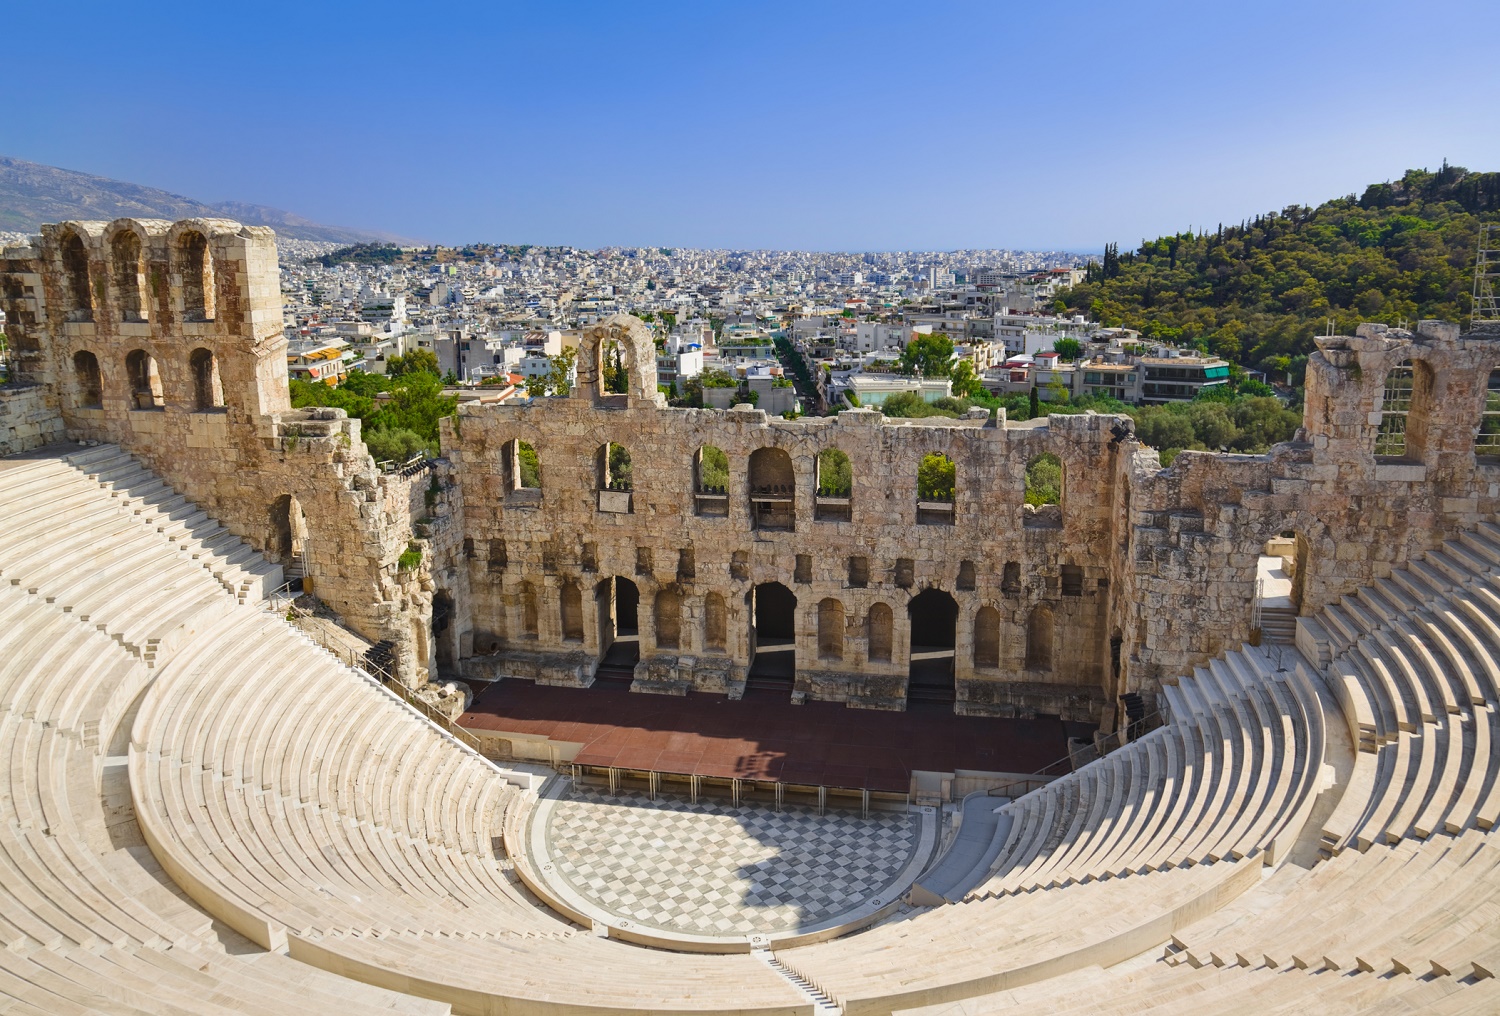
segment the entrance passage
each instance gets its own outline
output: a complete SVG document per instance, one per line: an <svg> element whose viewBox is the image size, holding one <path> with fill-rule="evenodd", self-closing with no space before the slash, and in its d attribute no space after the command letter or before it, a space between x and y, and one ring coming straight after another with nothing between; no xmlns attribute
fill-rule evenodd
<svg viewBox="0 0 1500 1016"><path fill-rule="evenodd" d="M287 494L278 498L269 509L270 529L266 558L283 566L283 578L294 591L301 591L306 573L305 558L308 539L308 524L299 503L294 496Z"/></svg>
<svg viewBox="0 0 1500 1016"><path fill-rule="evenodd" d="M634 581L618 576L598 582L595 593L599 619L600 659L593 688L629 688L634 676L634 668L640 657L638 621L639 593Z"/></svg>
<svg viewBox="0 0 1500 1016"><path fill-rule="evenodd" d="M951 706L957 698L954 669L958 605L951 595L941 590L928 589L914 597L908 607L911 635L908 692L908 705L928 703Z"/></svg>
<svg viewBox="0 0 1500 1016"><path fill-rule="evenodd" d="M788 696L794 687L795 665L795 627L796 597L786 586L774 582L757 585L750 595L752 600L750 613L754 622L752 637L753 657L747 680L746 693L763 692Z"/></svg>

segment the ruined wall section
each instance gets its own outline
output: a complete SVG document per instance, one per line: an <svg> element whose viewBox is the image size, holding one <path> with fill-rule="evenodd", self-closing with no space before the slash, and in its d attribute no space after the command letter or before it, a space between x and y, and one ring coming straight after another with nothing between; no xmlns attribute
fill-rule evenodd
<svg viewBox="0 0 1500 1016"><path fill-rule="evenodd" d="M960 711L995 714L1044 710L1098 719L1107 676L1113 462L1123 435L1117 417L1054 417L1049 427L986 427L987 420L895 421L869 410L851 410L830 418L782 421L755 410L661 410L643 398L621 408L578 397L504 406L464 407L442 438L462 504L462 549L439 567L463 574L469 595L459 596L458 639L482 659L467 661L469 673L529 677L549 683L588 685L603 648L595 597L600 581L619 575L639 587L642 658L635 675L638 689L740 693L751 657L753 621L747 595L758 583L782 583L796 596L797 690L802 696L898 709L905 703L910 635L907 604L926 588L947 591L958 603L956 676ZM753 522L749 466L753 452L778 448L790 457L795 519L792 531L760 529ZM957 466L957 492L951 525L918 524L917 465L930 452L945 453ZM849 522L818 519L814 496L818 453L835 447L850 457L854 476ZM1060 513L1029 513L1024 506L1024 467L1043 451L1055 454L1065 463L1065 503ZM724 450L730 462L727 515L700 516L694 492L694 452L707 444ZM599 449L610 441L629 449L635 474L628 512L601 511L601 504L622 499L598 490ZM1027 667L1028 619L1044 603L1054 614L1047 666ZM514 440L530 443L540 459L541 490L516 488L508 448ZM652 605L663 590L682 599L677 646L660 645ZM869 625L875 603L887 605L894 620L889 659L872 658ZM982 607L993 608L998 660L976 666L976 620ZM846 621L837 651L819 640L819 604L836 599ZM727 617L723 647L705 644L709 595L721 597ZM582 594L583 630L564 634L563 589Z"/></svg>
<svg viewBox="0 0 1500 1016"><path fill-rule="evenodd" d="M1491 371L1500 368L1500 333L1482 332L1461 336L1451 323L1423 321L1415 335L1366 324L1356 336L1321 337L1308 369L1303 440L1279 446L1263 457L1184 452L1164 471L1149 452L1134 456L1123 479L1131 496L1130 551L1117 623L1126 633L1126 683L1130 689L1150 689L1156 681L1183 673L1251 637L1257 558L1269 538L1292 532L1298 549L1294 601L1306 616L1380 578L1500 510L1500 462L1476 454L1475 443ZM1376 439L1387 411L1386 386L1391 370L1413 364L1413 395L1406 425L1405 455L1376 456Z"/></svg>
<svg viewBox="0 0 1500 1016"><path fill-rule="evenodd" d="M0 386L0 455L15 454L65 439L60 401L52 381L50 360L43 351L38 324L45 312L45 297L42 276L35 268L37 249L24 245L0 252L0 306L7 314L6 339L9 346L10 382Z"/></svg>
<svg viewBox="0 0 1500 1016"><path fill-rule="evenodd" d="M413 684L425 679L426 596L416 576L400 574L397 563L410 535L409 490L390 492L359 437L359 424L336 410L291 411L274 231L222 219L156 220L120 219L110 223L70 222L45 226L35 247L8 249L0 258L0 284L24 382L40 386L57 409L66 438L116 443L142 458L155 472L273 560L291 565L276 514L285 497L295 498L307 531L298 553L309 586L367 639L396 642L398 669Z"/></svg>
<svg viewBox="0 0 1500 1016"><path fill-rule="evenodd" d="M0 455L8 455L26 451L63 440L65 434L61 414L49 388L41 385L7 384L0 386Z"/></svg>

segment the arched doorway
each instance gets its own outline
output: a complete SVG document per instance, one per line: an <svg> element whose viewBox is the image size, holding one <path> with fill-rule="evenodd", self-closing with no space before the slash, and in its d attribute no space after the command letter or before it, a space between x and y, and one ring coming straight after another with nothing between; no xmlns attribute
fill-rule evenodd
<svg viewBox="0 0 1500 1016"><path fill-rule="evenodd" d="M284 581L291 584L294 590L302 589L306 575L306 556L308 537L307 521L298 501L294 496L287 494L278 498L270 508L270 538L267 544L267 558L282 565Z"/></svg>
<svg viewBox="0 0 1500 1016"><path fill-rule="evenodd" d="M640 658L640 649L638 623L639 591L634 582L626 578L617 576L600 581L596 587L600 655L594 683L595 688L628 689L634 677L634 669Z"/></svg>
<svg viewBox="0 0 1500 1016"><path fill-rule="evenodd" d="M917 703L931 703L951 706L956 698L954 666L958 607L953 597L943 590L927 589L915 596L908 606L911 634L908 691L908 706Z"/></svg>
<svg viewBox="0 0 1500 1016"><path fill-rule="evenodd" d="M752 660L745 691L760 691L777 694L789 694L794 687L795 671L796 597L787 587L777 582L758 584L752 592L751 616L753 620Z"/></svg>

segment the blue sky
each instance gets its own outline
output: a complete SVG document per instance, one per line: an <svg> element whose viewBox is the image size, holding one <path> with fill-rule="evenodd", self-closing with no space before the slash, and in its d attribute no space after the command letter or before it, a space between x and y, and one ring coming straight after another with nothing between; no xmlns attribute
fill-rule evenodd
<svg viewBox="0 0 1500 1016"><path fill-rule="evenodd" d="M14 5L6 11L6 96L0 153L164 188L203 200L241 200L284 208L326 223L376 228L431 240L816 249L1095 248L1337 195L1440 161L1500 171L1500 131L1494 102L1500 70L1472 41L1493 24L1493 4L1201 2L1189 3L710 3L199 3Z"/></svg>

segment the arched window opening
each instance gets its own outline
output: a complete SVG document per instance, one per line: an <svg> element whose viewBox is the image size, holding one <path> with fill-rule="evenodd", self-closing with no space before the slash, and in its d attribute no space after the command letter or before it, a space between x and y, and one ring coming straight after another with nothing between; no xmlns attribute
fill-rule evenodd
<svg viewBox="0 0 1500 1016"><path fill-rule="evenodd" d="M1062 505L1064 494L1064 472L1062 462L1057 455L1047 452L1036 456L1028 462L1025 472L1024 509L1023 524L1029 527L1046 528L1059 528L1062 523Z"/></svg>
<svg viewBox="0 0 1500 1016"><path fill-rule="evenodd" d="M999 631L1001 616L995 608L985 605L976 612L974 624L974 645L973 658L974 666L978 668L997 668L999 664Z"/></svg>
<svg viewBox="0 0 1500 1016"><path fill-rule="evenodd" d="M725 652L727 629L726 603L718 593L709 592L704 598L704 650Z"/></svg>
<svg viewBox="0 0 1500 1016"><path fill-rule="evenodd" d="M1037 456L1028 463L1025 475L1025 503L1034 506L1061 504L1063 483L1062 463L1057 455L1047 452Z"/></svg>
<svg viewBox="0 0 1500 1016"><path fill-rule="evenodd" d="M893 629L893 612L888 604L877 602L871 606L867 616L867 631L868 657L871 662L890 662L892 655Z"/></svg>
<svg viewBox="0 0 1500 1016"><path fill-rule="evenodd" d="M820 659L829 660L842 660L843 656L845 615L845 609L841 601L833 598L826 598L819 603L818 612L818 642Z"/></svg>
<svg viewBox="0 0 1500 1016"><path fill-rule="evenodd" d="M506 479L507 493L526 492L540 493L540 463L536 450L530 443L513 438L502 446L502 466Z"/></svg>
<svg viewBox="0 0 1500 1016"><path fill-rule="evenodd" d="M111 259L115 289L122 320L126 322L141 322L146 320L145 303L143 298L144 272L141 241L135 232L125 229L116 234L111 241Z"/></svg>
<svg viewBox="0 0 1500 1016"><path fill-rule="evenodd" d="M1490 370L1488 376L1483 405L1475 443L1476 455L1487 457L1500 457L1500 368Z"/></svg>
<svg viewBox="0 0 1500 1016"><path fill-rule="evenodd" d="M729 467L727 454L717 446L706 445L699 448L694 456L694 487L696 512L699 516L714 517L727 517L729 502L728 490L729 482Z"/></svg>
<svg viewBox="0 0 1500 1016"><path fill-rule="evenodd" d="M600 345L600 375L603 395L623 395L628 393L629 373L629 366L624 345L617 339L610 339Z"/></svg>
<svg viewBox="0 0 1500 1016"><path fill-rule="evenodd" d="M539 620L537 596L535 589L530 582L522 582L520 589L520 606L522 623L521 627L523 635L529 638L536 638L539 633Z"/></svg>
<svg viewBox="0 0 1500 1016"><path fill-rule="evenodd" d="M599 448L596 454L596 481L598 485L598 508L601 512L626 513L633 511L632 495L633 487L633 475L630 452L623 446L610 441Z"/></svg>
<svg viewBox="0 0 1500 1016"><path fill-rule="evenodd" d="M953 525L955 512L954 507L956 495L956 464L943 453L934 452L924 456L919 465L918 474L917 524Z"/></svg>
<svg viewBox="0 0 1500 1016"><path fill-rule="evenodd" d="M790 455L781 448L759 448L752 453L749 460L749 480L754 529L793 531L795 527L795 475Z"/></svg>
<svg viewBox="0 0 1500 1016"><path fill-rule="evenodd" d="M1408 446L1407 436L1409 419L1412 407L1415 382L1413 364L1409 359L1392 368L1386 377L1380 407L1380 422L1375 445L1376 457L1401 458L1407 456Z"/></svg>
<svg viewBox="0 0 1500 1016"><path fill-rule="evenodd" d="M608 490L627 491L633 490L633 473L630 452L622 445L611 442L601 446L599 457L599 475L600 489Z"/></svg>
<svg viewBox="0 0 1500 1016"><path fill-rule="evenodd" d="M224 407L224 394L216 358L212 352L204 347L193 351L190 357L190 367L194 385L195 407L197 411L207 411Z"/></svg>
<svg viewBox="0 0 1500 1016"><path fill-rule="evenodd" d="M571 580L567 580L562 583L560 590L560 616L562 636L565 641L582 642L584 638L584 629L581 596L581 591L577 583Z"/></svg>
<svg viewBox="0 0 1500 1016"><path fill-rule="evenodd" d="M128 353L126 360L127 375L130 383L134 407L141 410L160 409L164 407L164 398L161 380L154 357L141 348Z"/></svg>
<svg viewBox="0 0 1500 1016"><path fill-rule="evenodd" d="M68 322L93 322L93 305L88 252L81 237L76 233L69 232L62 245L62 257L66 290L65 294Z"/></svg>
<svg viewBox="0 0 1500 1016"><path fill-rule="evenodd" d="M815 502L815 519L821 521L850 521L852 509L852 467L848 456L839 449L829 448L820 452L816 460L817 478L817 494Z"/></svg>
<svg viewBox="0 0 1500 1016"><path fill-rule="evenodd" d="M209 255L207 239L200 233L193 231L184 234L179 249L184 321L201 322L213 320L215 314L212 260Z"/></svg>
<svg viewBox="0 0 1500 1016"><path fill-rule="evenodd" d="M299 501L288 493L278 498L269 508L270 534L267 544L267 557L283 566L283 580L294 584L294 588L299 588L306 573L306 555L308 547L309 527Z"/></svg>
<svg viewBox="0 0 1500 1016"><path fill-rule="evenodd" d="M1040 604L1034 608L1028 620L1027 631L1026 666L1028 670L1050 671L1053 665L1054 617L1052 608L1046 604Z"/></svg>
<svg viewBox="0 0 1500 1016"><path fill-rule="evenodd" d="M908 690L908 703L952 704L956 698L955 669L958 605L950 594L938 589L925 589L911 600L908 609L910 625L910 656Z"/></svg>
<svg viewBox="0 0 1500 1016"><path fill-rule="evenodd" d="M75 353L73 359L75 378L78 395L78 403L81 408L102 408L102 378L97 358L94 353L84 350Z"/></svg>
<svg viewBox="0 0 1500 1016"><path fill-rule="evenodd" d="M680 648L681 621L681 593L671 585L658 590L655 600L654 615L656 634L656 644L658 648L675 649Z"/></svg>

